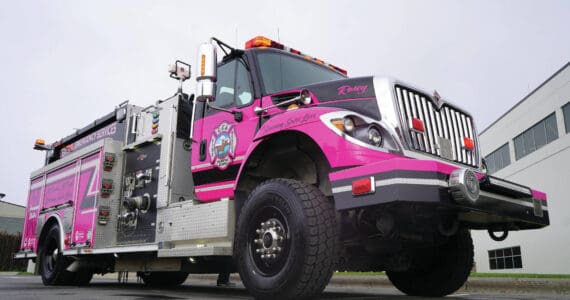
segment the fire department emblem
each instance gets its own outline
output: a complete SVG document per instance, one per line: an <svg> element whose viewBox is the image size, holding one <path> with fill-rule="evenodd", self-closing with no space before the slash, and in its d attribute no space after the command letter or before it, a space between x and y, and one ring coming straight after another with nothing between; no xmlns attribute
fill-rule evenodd
<svg viewBox="0 0 570 300"><path fill-rule="evenodd" d="M210 156L212 164L216 166L220 169L226 169L233 160L235 155L235 151L237 142L235 131L232 125L224 122L219 125L214 131L210 140L209 151Z"/></svg>

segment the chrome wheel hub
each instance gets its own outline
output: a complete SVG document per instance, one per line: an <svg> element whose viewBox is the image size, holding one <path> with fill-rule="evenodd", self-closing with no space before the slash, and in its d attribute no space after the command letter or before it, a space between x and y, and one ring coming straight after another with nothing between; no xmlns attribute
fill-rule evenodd
<svg viewBox="0 0 570 300"><path fill-rule="evenodd" d="M272 218L264 222L260 223L260 227L256 229L256 238L254 239L255 249L255 254L259 256L260 259L266 263L270 263L280 258L283 250L283 245L286 238L286 233L283 225L279 220Z"/></svg>

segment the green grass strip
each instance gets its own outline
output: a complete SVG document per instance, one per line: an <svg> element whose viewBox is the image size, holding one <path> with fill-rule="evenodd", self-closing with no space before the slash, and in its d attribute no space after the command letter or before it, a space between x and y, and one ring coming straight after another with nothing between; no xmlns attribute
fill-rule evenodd
<svg viewBox="0 0 570 300"><path fill-rule="evenodd" d="M570 279L570 274L537 274L529 273L531 274L515 273L471 273L469 277L488 278L530 278L563 279ZM385 272L335 272L334 275L341 276L367 276L382 275L386 275Z"/></svg>
<svg viewBox="0 0 570 300"><path fill-rule="evenodd" d="M471 273L470 277L479 277L486 278L484 277L493 278L537 278L566 279L570 279L570 274L535 274L531 273L527 274L521 273Z"/></svg>

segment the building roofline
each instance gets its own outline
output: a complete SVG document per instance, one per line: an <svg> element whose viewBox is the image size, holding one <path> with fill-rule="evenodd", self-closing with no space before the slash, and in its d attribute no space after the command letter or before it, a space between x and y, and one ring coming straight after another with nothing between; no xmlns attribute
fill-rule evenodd
<svg viewBox="0 0 570 300"><path fill-rule="evenodd" d="M2 203L3 203L11 205L20 207L25 208L25 206L9 202L1 200L0 201Z"/></svg>
<svg viewBox="0 0 570 300"><path fill-rule="evenodd" d="M479 135L481 135L508 114L521 104L541 88L565 69L570 66L570 61L568 61L565 65L558 70L542 83L512 107L480 132Z"/></svg>

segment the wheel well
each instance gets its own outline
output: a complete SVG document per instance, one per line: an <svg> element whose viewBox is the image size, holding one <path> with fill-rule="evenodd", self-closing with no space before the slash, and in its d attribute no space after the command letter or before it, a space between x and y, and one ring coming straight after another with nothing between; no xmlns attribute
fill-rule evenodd
<svg viewBox="0 0 570 300"><path fill-rule="evenodd" d="M38 252L43 243L46 235L50 228L55 224L59 226L60 228L60 230L62 230L61 226L59 224L58 220L54 217L50 217L47 221L42 227L42 228L38 243Z"/></svg>
<svg viewBox="0 0 570 300"><path fill-rule="evenodd" d="M271 136L258 145L249 157L245 165L236 188L236 201L241 195L246 197L259 183L272 178L283 178L299 180L306 183L315 185L327 196L331 196L332 192L330 182L328 177L330 166L324 154L318 145L308 136L300 132L289 131L276 134Z"/></svg>

